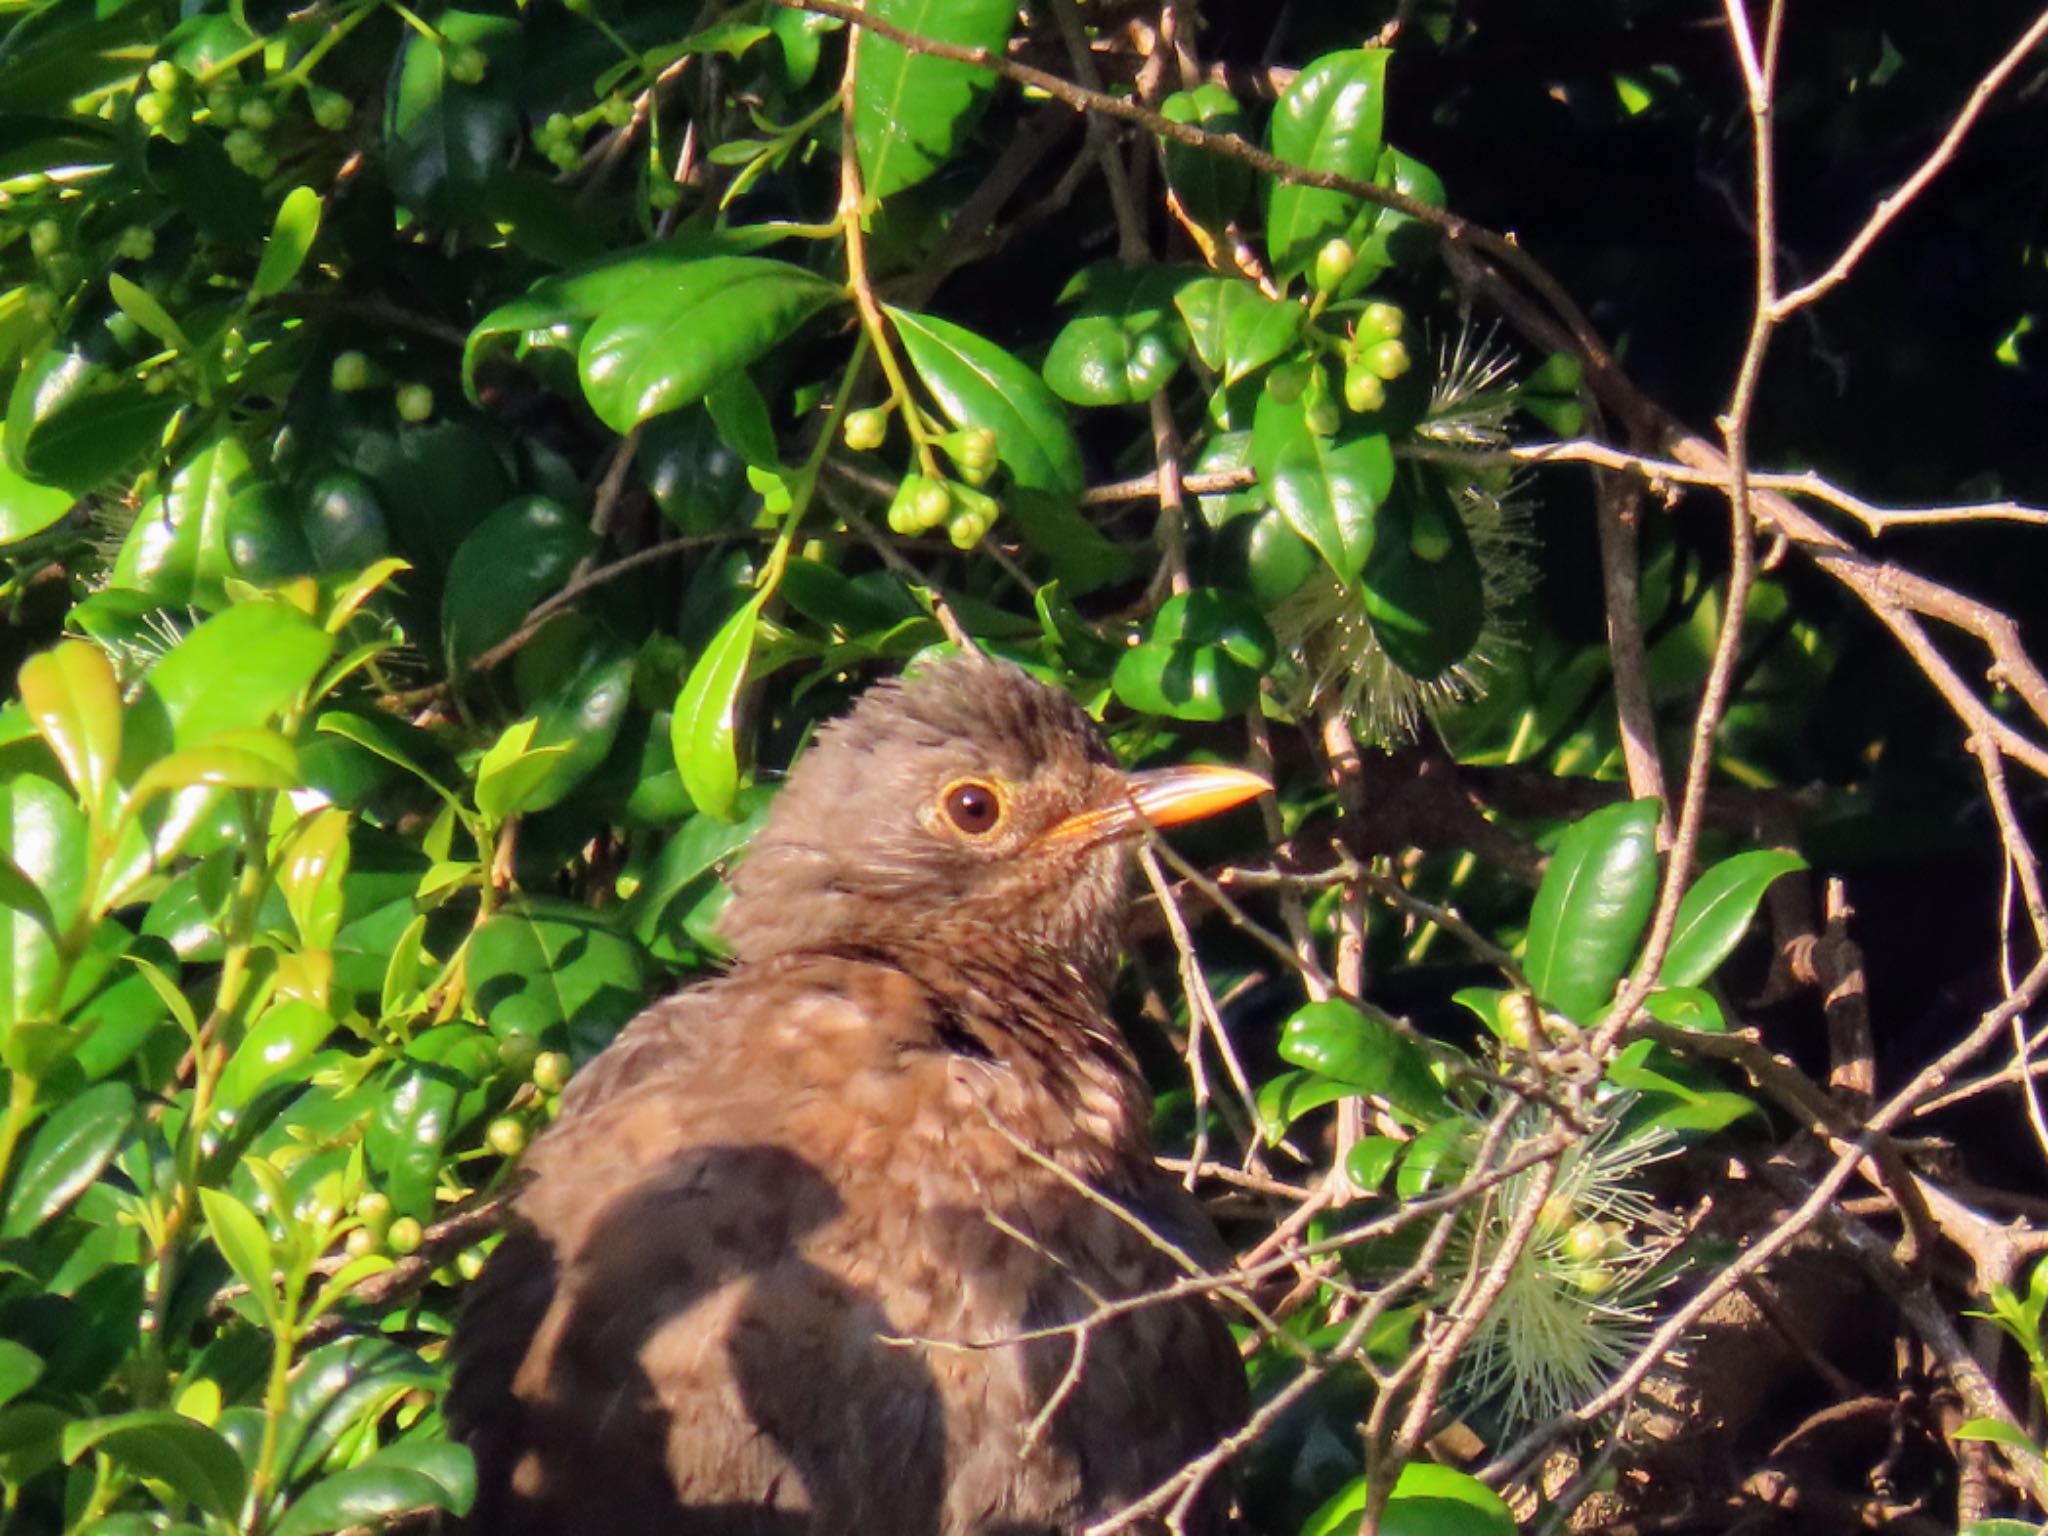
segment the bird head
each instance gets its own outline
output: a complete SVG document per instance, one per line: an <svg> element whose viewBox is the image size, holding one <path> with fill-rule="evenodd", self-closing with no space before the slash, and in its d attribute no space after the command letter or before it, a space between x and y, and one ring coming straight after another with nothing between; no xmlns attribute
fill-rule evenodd
<svg viewBox="0 0 2048 1536"><path fill-rule="evenodd" d="M1129 846L1147 828L1188 821L1236 806L1268 787L1263 779L1241 770L1203 765L1128 774L1117 765L1096 725L1070 697L1008 664L964 657L926 665L910 678L880 684L863 695L849 715L825 727L798 761L733 881L734 897L719 927L741 962L829 944L888 944L908 939L974 942L999 935L1057 953L1093 977L1106 978L1120 946Z"/></svg>

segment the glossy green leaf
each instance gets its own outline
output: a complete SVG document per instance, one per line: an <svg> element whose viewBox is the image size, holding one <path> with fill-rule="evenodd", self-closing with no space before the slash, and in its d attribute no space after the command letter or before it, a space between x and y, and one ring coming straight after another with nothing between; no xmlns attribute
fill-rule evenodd
<svg viewBox="0 0 2048 1536"><path fill-rule="evenodd" d="M853 28L858 48L852 125L866 197L878 201L927 179L947 161L971 126L996 79L989 71L923 54L914 54L875 33ZM872 0L866 13L914 34L1001 55L1014 25L1016 10L1009 0Z"/></svg>
<svg viewBox="0 0 2048 1536"><path fill-rule="evenodd" d="M1240 213L1251 192L1254 172L1246 162L1167 139L1162 141L1168 184L1189 218L1213 229L1220 229ZM1207 82L1190 91L1175 91L1161 101L1159 111L1167 120L1199 126L1209 132L1249 139L1249 122L1235 98L1221 85Z"/></svg>
<svg viewBox="0 0 2048 1536"><path fill-rule="evenodd" d="M461 1513L467 1506L445 1484L408 1464L394 1454L408 1449L403 1443L378 1453L361 1465L330 1474L298 1496L272 1530L274 1536L318 1536L322 1533L383 1525L384 1518L404 1512L435 1508Z"/></svg>
<svg viewBox="0 0 2048 1536"><path fill-rule="evenodd" d="M1344 583L1356 583L1374 549L1377 514L1394 483L1394 459L1386 436L1325 437L1310 430L1300 399L1284 403L1269 392L1262 392L1254 413L1251 454L1261 481L1293 529L1309 542Z"/></svg>
<svg viewBox="0 0 2048 1536"><path fill-rule="evenodd" d="M770 593L762 591L729 617L693 665L672 713L671 734L673 750L684 787L699 810L730 820L740 784L737 751L737 716L761 610Z"/></svg>
<svg viewBox="0 0 2048 1536"><path fill-rule="evenodd" d="M1079 448L1062 405L1035 373L1006 351L965 328L935 317L892 308L887 312L919 377L955 425L983 427L996 433L999 457L1019 487L1070 497L1078 495L1085 483Z"/></svg>
<svg viewBox="0 0 2048 1536"><path fill-rule="evenodd" d="M333 652L334 638L297 609L278 603L243 603L207 619L156 661L144 680L171 720L174 741L182 748L205 744L223 732L267 726L301 699Z"/></svg>
<svg viewBox="0 0 2048 1536"><path fill-rule="evenodd" d="M80 910L88 877L86 821L69 794L52 781L30 773L0 780L0 852L32 886L43 904L40 912L9 904L0 914L0 1025L44 1016L54 1003L60 972L57 945L49 931L52 926L63 933Z"/></svg>
<svg viewBox="0 0 2048 1536"><path fill-rule="evenodd" d="M9 1402L33 1385L42 1374L44 1366L42 1359L33 1351L10 1339L0 1339L0 1405Z"/></svg>
<svg viewBox="0 0 2048 1536"><path fill-rule="evenodd" d="M1296 531L1285 515L1276 508L1263 511L1246 521L1245 568L1253 598L1268 609L1300 589L1318 566L1318 551Z"/></svg>
<svg viewBox="0 0 2048 1536"><path fill-rule="evenodd" d="M1678 908L1673 935L1658 976L1661 986L1694 987L1708 979L1739 943L1769 886L1782 875L1807 867L1805 860L1790 851L1766 849L1737 854L1702 872L1687 891Z"/></svg>
<svg viewBox="0 0 2048 1536"><path fill-rule="evenodd" d="M448 70L449 44L473 47L506 65L520 33L517 20L451 8L436 13L437 37L406 31L386 102L384 132L392 190L410 209L430 214L459 216L474 210L483 191L506 158L520 130L516 110L490 84L468 85L454 79Z"/></svg>
<svg viewBox="0 0 2048 1536"><path fill-rule="evenodd" d="M400 1213L424 1219L430 1215L446 1139L451 1134L464 1085L458 1073L439 1063L410 1061L383 1080L384 1087L364 1136L365 1152L382 1188Z"/></svg>
<svg viewBox="0 0 2048 1536"><path fill-rule="evenodd" d="M217 740L207 745L174 752L152 764L137 781L129 801L137 809L165 793L198 788L290 790L299 782L288 744L280 736L274 740L285 747L284 753L256 749L246 740ZM160 828L153 838L160 858L168 855L177 840L165 837Z"/></svg>
<svg viewBox="0 0 2048 1536"><path fill-rule="evenodd" d="M800 267L763 257L712 257L670 270L665 276L607 307L593 319L579 347L578 368L589 405L606 425L623 434L643 420L698 401L723 378L757 360L841 294L838 286Z"/></svg>
<svg viewBox="0 0 2048 1536"><path fill-rule="evenodd" d="M474 372L483 352L507 338L552 333L547 339L573 352L596 315L643 292L672 285L676 271L711 256L746 255L785 237L774 227L755 226L724 230L688 230L652 244L618 251L535 283L525 294L493 309L469 332L462 362L465 391L475 397Z"/></svg>
<svg viewBox="0 0 2048 1536"><path fill-rule="evenodd" d="M164 427L177 408L174 399L150 393L78 346L52 349L20 371L9 399L4 437L7 464L26 479L83 496L128 471L160 443Z"/></svg>
<svg viewBox="0 0 2048 1536"><path fill-rule="evenodd" d="M495 1037L516 1034L542 1036L566 1032L566 1043L583 1058L600 1048L643 1004L643 978L635 946L597 913L565 903L531 899L502 909L483 924L471 941L467 972L472 999Z"/></svg>
<svg viewBox="0 0 2048 1536"><path fill-rule="evenodd" d="M202 1188L199 1193L210 1237L235 1273L268 1315L274 1316L277 1304L273 1274L277 1264L272 1244L263 1221L235 1195L223 1189Z"/></svg>
<svg viewBox="0 0 2048 1536"><path fill-rule="evenodd" d="M1118 698L1133 708L1178 719L1214 721L1240 714L1256 701L1259 681L1276 657L1274 635L1256 606L1238 595L1216 588L1201 588L1169 598L1149 624L1143 643L1125 650L1117 660L1111 683Z"/></svg>
<svg viewBox="0 0 2048 1536"><path fill-rule="evenodd" d="M1402 479L1399 490L1379 508L1372 550L1359 576L1360 594L1375 635L1391 662L1417 680L1435 679L1471 655L1487 619L1483 575L1465 523L1443 479L1428 466L1417 466Z"/></svg>
<svg viewBox="0 0 2048 1536"><path fill-rule="evenodd" d="M236 1451L216 1430L169 1410L145 1410L97 1419L80 1419L66 1426L61 1437L64 1460L73 1463L95 1450L141 1476L162 1480L183 1498L224 1519L235 1519L246 1487L246 1474Z"/></svg>
<svg viewBox="0 0 2048 1536"><path fill-rule="evenodd" d="M1301 336L1305 312L1299 304L1269 298L1252 283L1242 278L1210 275L1182 283L1174 299L1196 353L1207 367L1220 374L1226 386L1235 383L1289 351Z"/></svg>
<svg viewBox="0 0 2048 1536"><path fill-rule="evenodd" d="M1409 1144L1406 1140L1386 1135L1367 1135L1355 1142L1345 1161L1346 1176L1355 1193L1369 1195L1377 1192Z"/></svg>
<svg viewBox="0 0 2048 1536"><path fill-rule="evenodd" d="M97 645L69 639L22 664L18 687L23 703L82 800L90 807L104 804L120 757L122 730L120 691L111 665Z"/></svg>
<svg viewBox="0 0 2048 1536"><path fill-rule="evenodd" d="M568 749L565 744L537 748L532 744L537 721L530 716L508 727L478 761L474 798L479 812L493 826L528 809L530 799Z"/></svg>
<svg viewBox="0 0 2048 1536"><path fill-rule="evenodd" d="M1361 291L1389 267L1414 260L1433 249L1439 238L1434 228L1406 214L1388 208L1368 207L1360 213L1358 222L1367 225L1362 237L1356 240L1359 258L1353 272L1338 291L1343 296ZM1441 210L1447 203L1446 189L1437 174L1428 166L1390 145L1383 153L1374 180L1416 201Z"/></svg>
<svg viewBox="0 0 2048 1536"><path fill-rule="evenodd" d="M127 1083L115 1081L98 1084L65 1103L39 1126L19 1159L19 1167L0 1227L0 1235L12 1237L26 1235L73 1202L92 1183L128 1135L136 1113L135 1093Z"/></svg>
<svg viewBox="0 0 2048 1536"><path fill-rule="evenodd" d="M249 294L252 303L282 292L298 274L318 235L323 208L322 197L309 186L295 187L281 200L271 233L265 245Z"/></svg>
<svg viewBox="0 0 2048 1536"><path fill-rule="evenodd" d="M229 546L229 511L235 499L255 488L259 480L241 440L224 431L186 457L164 492L144 502L117 556L111 578L114 585L144 592L166 605L225 606L224 581L234 573Z"/></svg>
<svg viewBox="0 0 2048 1536"><path fill-rule="evenodd" d="M1284 1060L1342 1084L1351 1091L1384 1099L1409 1123L1423 1125L1448 1112L1450 1106L1421 1049L1388 1024L1336 999L1304 1005L1283 1026L1278 1050Z"/></svg>
<svg viewBox="0 0 2048 1536"><path fill-rule="evenodd" d="M276 880L304 947L309 950L330 949L342 917L343 889L349 865L349 815L343 811L331 808L314 813L294 834L276 869Z"/></svg>
<svg viewBox="0 0 2048 1536"><path fill-rule="evenodd" d="M535 746L561 749L540 781L525 795L524 808L529 812L549 809L571 794L607 757L631 707L635 657L631 649L600 627L557 623L521 652L515 673L520 696L536 716Z"/></svg>
<svg viewBox="0 0 2048 1536"><path fill-rule="evenodd" d="M1533 905L1527 935L1524 971L1539 999L1580 1022L1589 1022L1611 998L1616 984L1627 969L1654 904L1659 873L1655 836L1660 806L1653 798L1607 806L1580 819L1564 833L1549 861Z"/></svg>
<svg viewBox="0 0 2048 1536"><path fill-rule="evenodd" d="M1042 369L1044 380L1061 398L1078 405L1099 406L1141 403L1159 392L1178 371L1188 343L1173 311L1175 293L1185 279L1171 268L1156 267L1133 269L1106 263L1083 271L1064 297L1078 300L1078 313L1056 334Z"/></svg>
<svg viewBox="0 0 2048 1536"><path fill-rule="evenodd" d="M1371 180L1378 168L1382 149L1386 67L1391 56L1386 49L1359 49L1323 55L1301 71L1276 103L1270 127L1271 148L1276 157L1307 169L1337 173L1361 181ZM1272 181L1267 196L1267 249L1276 274L1286 279L1305 269L1325 240L1344 233L1360 207L1358 198L1322 188Z"/></svg>
<svg viewBox="0 0 2048 1536"><path fill-rule="evenodd" d="M66 516L79 499L72 492L56 485L38 483L20 474L8 460L5 450L5 421L0 419L0 546L26 539L48 528Z"/></svg>
<svg viewBox="0 0 2048 1536"><path fill-rule="evenodd" d="M1678 1028L1713 1033L1725 1032L1727 1024L1720 1005L1711 993L1696 987L1660 987L1645 997L1644 1008L1659 1022Z"/></svg>
<svg viewBox="0 0 2048 1536"><path fill-rule="evenodd" d="M1434 1462L1412 1461L1402 1469L1389 1496L1378 1528L1383 1536L1515 1536L1517 1526L1512 1510L1498 1494L1467 1472ZM1368 1501L1368 1485L1363 1478L1352 1481L1315 1511L1301 1529L1301 1536L1341 1536L1358 1528Z"/></svg>
<svg viewBox="0 0 2048 1536"><path fill-rule="evenodd" d="M230 1117L268 1086L294 1080L332 1031L335 1023L325 1010L299 998L276 1002L253 1023L229 1059L215 1091L216 1108Z"/></svg>
<svg viewBox="0 0 2048 1536"><path fill-rule="evenodd" d="M537 601L559 589L582 559L596 548L596 539L584 521L559 503L544 496L524 496L498 509L480 523L454 552L442 598L442 633L451 671L461 671L480 654L516 631Z"/></svg>
<svg viewBox="0 0 2048 1536"><path fill-rule="evenodd" d="M177 351L187 350L190 345L180 326L154 295L119 272L108 274L109 293L122 313L170 349Z"/></svg>

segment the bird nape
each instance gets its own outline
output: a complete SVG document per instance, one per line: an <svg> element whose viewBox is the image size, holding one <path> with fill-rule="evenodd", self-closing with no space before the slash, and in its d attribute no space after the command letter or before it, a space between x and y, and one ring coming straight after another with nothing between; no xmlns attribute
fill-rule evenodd
<svg viewBox="0 0 2048 1536"><path fill-rule="evenodd" d="M952 1536L1073 1532L1140 1499L1230 1432L1245 1413L1244 1371L1222 1316L1198 1293L1104 1314L1102 1304L1162 1291L1223 1256L1208 1218L1152 1160L1146 1087L1105 1002L1124 912L1129 843L1144 829L1219 812L1266 788L1255 775L1206 765L1126 775L1074 701L1007 665L961 658L872 689L800 759L738 875L722 927L736 960L731 972L650 1006L571 1082L556 1123L528 1152L506 1235L471 1289L456 1331L449 1417L476 1453L480 1486L472 1529L511 1536L720 1532L815 1536ZM1198 1536L1229 1525L1229 1493L1220 1479L1199 1493L1183 1524Z"/></svg>

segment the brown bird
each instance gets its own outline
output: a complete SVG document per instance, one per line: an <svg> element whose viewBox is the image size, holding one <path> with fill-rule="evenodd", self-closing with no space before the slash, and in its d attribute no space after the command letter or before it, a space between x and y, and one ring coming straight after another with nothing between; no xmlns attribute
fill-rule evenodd
<svg viewBox="0 0 2048 1536"><path fill-rule="evenodd" d="M1222 1251L1212 1226L1150 1154L1147 1089L1104 1000L1119 950L1130 841L1141 831L1241 804L1266 786L1250 773L1208 766L1126 775L1076 703L1011 666L963 658L872 689L799 760L737 877L721 928L736 961L730 974L652 1005L573 1080L556 1123L529 1151L510 1229L471 1290L455 1335L450 1417L478 1457L477 1532L790 1536L1035 1536L1074 1532L1145 1494L1242 1422L1246 1391L1239 1355L1217 1311L1199 1294L1148 1304L1071 1329L1110 1302L1161 1290ZM1205 1488L1186 1524L1198 1536L1226 1528L1228 1497Z"/></svg>

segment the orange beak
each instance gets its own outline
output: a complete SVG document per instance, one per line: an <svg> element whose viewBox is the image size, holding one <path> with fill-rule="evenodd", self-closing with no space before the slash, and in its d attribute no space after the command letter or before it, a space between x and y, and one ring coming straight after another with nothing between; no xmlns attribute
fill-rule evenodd
<svg viewBox="0 0 2048 1536"><path fill-rule="evenodd" d="M1126 775L1124 801L1078 813L1052 826L1043 836L1047 841L1096 843L1137 835L1148 827L1165 827L1209 817L1243 804L1272 788L1263 777L1243 770L1217 765L1189 765Z"/></svg>

